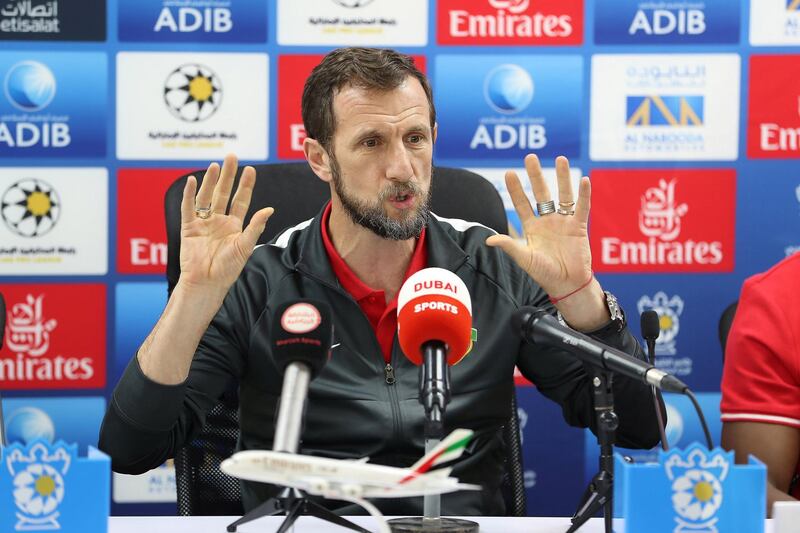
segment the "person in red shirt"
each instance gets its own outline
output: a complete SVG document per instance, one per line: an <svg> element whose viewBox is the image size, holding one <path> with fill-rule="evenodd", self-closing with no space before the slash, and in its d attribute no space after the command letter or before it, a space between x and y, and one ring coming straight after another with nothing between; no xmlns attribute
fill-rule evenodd
<svg viewBox="0 0 800 533"><path fill-rule="evenodd" d="M746 280L743 286L735 318L728 337L722 383L721 417L723 422L722 442L723 448L735 450L736 463L746 463L748 455L752 454L765 463L768 469L768 514L775 501L799 499L800 493L797 480L800 455L800 306L795 302L800 293L800 254L794 254L771 268Z"/></svg>

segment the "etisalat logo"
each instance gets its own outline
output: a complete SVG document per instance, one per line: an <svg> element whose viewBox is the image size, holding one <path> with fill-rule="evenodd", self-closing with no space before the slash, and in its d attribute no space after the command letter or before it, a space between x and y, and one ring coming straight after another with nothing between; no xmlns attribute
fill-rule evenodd
<svg viewBox="0 0 800 533"><path fill-rule="evenodd" d="M75 445L68 446L60 440L56 445L49 446L39 441L29 447L27 454L19 444L11 445L5 455L8 470L13 480L14 491L13 492L14 502L17 508L15 530L20 531L51 530L61 529L58 519L60 514L58 508L64 498L66 490L65 478L76 450Z"/></svg>
<svg viewBox="0 0 800 533"><path fill-rule="evenodd" d="M221 80L215 72L206 66L194 63L190 63L179 66L170 73L164 83L164 101L171 114L184 122L201 122L212 116L221 105L223 93Z"/></svg>
<svg viewBox="0 0 800 533"><path fill-rule="evenodd" d="M49 184L40 179L28 178L16 182L5 191L0 199L0 215L7 228L17 235L24 237L38 237L46 234L51 231L58 221L61 209L61 203L57 191Z"/></svg>
<svg viewBox="0 0 800 533"><path fill-rule="evenodd" d="M688 240L681 242L677 241L681 231L681 220L689 210L688 204L676 200L677 179L668 180L660 179L657 186L647 189L641 199L641 207L638 217L639 230L647 240L636 242L625 242L616 237L603 237L601 251L602 263L610 265L631 265L666 264L670 265L709 264L719 264L723 258L722 244L719 240L711 242Z"/></svg>
<svg viewBox="0 0 800 533"><path fill-rule="evenodd" d="M60 33L58 14L58 0L53 0L45 2L30 0L22 0L8 3L0 10L0 16L5 17L0 23L0 32L17 33Z"/></svg>
<svg viewBox="0 0 800 533"><path fill-rule="evenodd" d="M640 314L649 309L656 311L659 316L659 325L660 331L655 346L656 355L676 355L676 338L680 329L680 317L684 308L684 301L676 294L670 299L665 292L659 291L651 298L645 295L640 298L637 303L637 307Z"/></svg>
<svg viewBox="0 0 800 533"><path fill-rule="evenodd" d="M484 80L484 99L492 110L502 115L482 118L470 142L470 149L482 148L489 149L540 149L547 145L545 126L540 122L544 120L531 117L510 117L527 109L533 100L534 92L534 82L528 71L516 64L501 64L489 71Z"/></svg>
<svg viewBox="0 0 800 533"><path fill-rule="evenodd" d="M51 358L43 357L50 349L51 335L58 325L58 320L51 318L47 318L44 312L44 294L36 296L28 294L22 302L15 303L11 306L6 327L6 344L9 350L15 354L14 358L0 359L0 380L30 381L35 380L43 381L64 380L75 381L92 379L94 373L91 358L66 357L59 355Z"/></svg>
<svg viewBox="0 0 800 533"><path fill-rule="evenodd" d="M676 525L674 532L678 533L691 531L696 532L717 533L716 523L720 520L716 515L723 503L723 489L722 485L728 474L731 466L720 451L712 452L695 447L685 459L677 454L671 455L664 463L665 472L671 483L673 511L677 514L674 518Z"/></svg>

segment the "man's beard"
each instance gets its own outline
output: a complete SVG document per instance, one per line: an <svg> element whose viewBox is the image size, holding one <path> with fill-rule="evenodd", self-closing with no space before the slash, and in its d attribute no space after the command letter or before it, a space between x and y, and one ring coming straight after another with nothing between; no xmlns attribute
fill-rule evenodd
<svg viewBox="0 0 800 533"><path fill-rule="evenodd" d="M430 212L431 187L423 197L422 188L415 182L393 183L381 191L375 204L360 200L350 195L345 188L338 163L331 154L330 164L334 188L346 213L353 222L370 230L380 237L391 240L405 240L419 237L428 220ZM420 202L415 211L402 220L396 220L387 215L382 206L387 199L396 195L413 194Z"/></svg>

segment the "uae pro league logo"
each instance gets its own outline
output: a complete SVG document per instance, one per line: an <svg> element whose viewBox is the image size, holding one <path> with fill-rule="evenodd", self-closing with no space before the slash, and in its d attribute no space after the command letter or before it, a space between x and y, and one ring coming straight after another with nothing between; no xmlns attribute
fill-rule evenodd
<svg viewBox="0 0 800 533"><path fill-rule="evenodd" d="M27 448L27 454L17 443L9 447L10 452L6 456L7 468L13 479L13 498L17 510L16 514L17 520L15 527L16 531L55 530L60 529L58 508L64 499L66 485L64 478L69 470L74 450L71 454L63 442L51 447L39 441Z"/></svg>
<svg viewBox="0 0 800 533"><path fill-rule="evenodd" d="M223 91L220 78L208 67L198 64L184 64L172 71L167 78L164 84L164 100L170 112L177 118L186 122L198 122L206 120L214 114L221 104Z"/></svg>
<svg viewBox="0 0 800 533"><path fill-rule="evenodd" d="M44 109L52 100L56 93L56 80L51 70L43 64L35 61L22 61L11 67L6 76L4 85L6 96L12 105L25 112L34 112Z"/></svg>
<svg viewBox="0 0 800 533"><path fill-rule="evenodd" d="M505 114L515 114L527 108L533 98L534 90L533 80L526 70L517 65L511 64L502 64L491 70L485 78L484 87L484 94L487 102L495 111Z"/></svg>
<svg viewBox="0 0 800 533"><path fill-rule="evenodd" d="M8 229L17 235L24 237L39 237L49 232L58 223L61 207L61 203L57 191L49 184L39 179L27 178L14 183L5 191L0 199L0 215Z"/></svg>
<svg viewBox="0 0 800 533"><path fill-rule="evenodd" d="M716 525L719 519L715 516L723 502L723 494L722 483L728 475L730 464L719 451L711 453L697 446L684 458L677 454L672 455L665 461L664 466L668 478L672 483L672 502L677 525L673 531L677 533L686 531L708 533L718 533Z"/></svg>
<svg viewBox="0 0 800 533"><path fill-rule="evenodd" d="M684 306L684 302L680 296L676 295L669 299L664 291L659 291L651 298L646 295L642 296L637 303L637 307L640 314L646 310L651 309L655 310L659 316L659 322L660 332L659 336L656 340L655 350L657 355L676 355L676 339L680 329L680 319Z"/></svg>

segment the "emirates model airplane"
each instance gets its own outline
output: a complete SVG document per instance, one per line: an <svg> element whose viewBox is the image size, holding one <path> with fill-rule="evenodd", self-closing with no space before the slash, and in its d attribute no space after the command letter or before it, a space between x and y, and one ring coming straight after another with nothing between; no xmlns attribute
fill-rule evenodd
<svg viewBox="0 0 800 533"><path fill-rule="evenodd" d="M460 457L473 432L466 429L456 429L408 469L367 463L368 458L356 460L342 460L302 455L276 451L250 450L238 452L221 463L221 469L229 475L248 480L296 488L313 495L353 502L363 507L380 522L382 531L388 531L383 515L365 498L387 498L417 496L466 490L481 490L479 485L463 484L449 475L453 467L437 469L432 468Z"/></svg>

